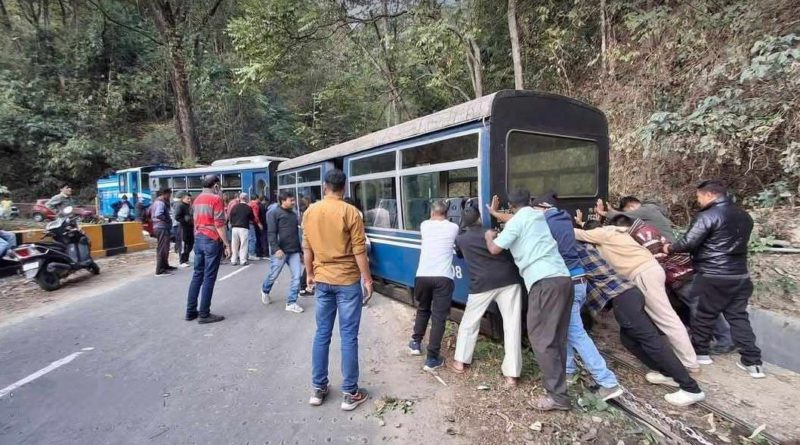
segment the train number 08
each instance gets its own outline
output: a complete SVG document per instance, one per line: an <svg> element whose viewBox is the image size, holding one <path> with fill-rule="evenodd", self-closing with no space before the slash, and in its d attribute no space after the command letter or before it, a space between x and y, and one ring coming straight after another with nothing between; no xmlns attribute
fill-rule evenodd
<svg viewBox="0 0 800 445"><path fill-rule="evenodd" d="M463 278L463 275L462 270L460 266L452 266L454 275L457 279L459 279Z"/></svg>

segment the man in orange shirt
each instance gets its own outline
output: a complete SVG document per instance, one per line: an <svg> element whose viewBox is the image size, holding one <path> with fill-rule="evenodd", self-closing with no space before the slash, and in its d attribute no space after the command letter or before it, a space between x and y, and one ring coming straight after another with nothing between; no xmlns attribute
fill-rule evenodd
<svg viewBox="0 0 800 445"><path fill-rule="evenodd" d="M329 348L335 320L338 312L341 341L341 354L343 379L342 388L344 397L340 407L349 412L367 400L368 392L358 386L359 369L358 360L358 338L362 305L372 296L372 278L369 270L363 222L357 209L343 200L346 177L342 171L335 169L326 173L324 199L309 206L303 217L303 248L308 288L315 287L317 328L312 347L312 377L313 393L308 403L316 407L323 403L329 391L328 368Z"/></svg>

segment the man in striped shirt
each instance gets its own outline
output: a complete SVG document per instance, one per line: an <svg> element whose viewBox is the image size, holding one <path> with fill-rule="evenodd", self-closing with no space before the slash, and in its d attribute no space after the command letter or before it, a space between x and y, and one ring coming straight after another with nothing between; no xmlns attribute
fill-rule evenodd
<svg viewBox="0 0 800 445"><path fill-rule="evenodd" d="M225 227L225 209L222 198L219 194L220 188L220 179L215 175L206 175L203 180L203 190L193 203L193 211L195 231L195 256L194 271L188 293L187 307L185 319L191 321L199 318L198 322L202 324L218 322L224 320L223 316L211 314L210 309L211 300L218 272L219 266L223 256L230 257L230 246L227 239ZM200 304L198 310L198 297L200 297Z"/></svg>

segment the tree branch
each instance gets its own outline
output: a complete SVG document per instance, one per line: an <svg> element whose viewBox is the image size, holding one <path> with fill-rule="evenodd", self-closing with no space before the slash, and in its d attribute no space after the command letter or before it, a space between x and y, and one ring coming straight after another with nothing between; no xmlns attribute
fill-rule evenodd
<svg viewBox="0 0 800 445"><path fill-rule="evenodd" d="M93 6L109 21L119 26L129 30L137 33L145 37L149 40L163 47L164 43L160 41L145 31L139 28L127 25L117 20L113 17L98 3L93 0L87 0L87 2Z"/></svg>

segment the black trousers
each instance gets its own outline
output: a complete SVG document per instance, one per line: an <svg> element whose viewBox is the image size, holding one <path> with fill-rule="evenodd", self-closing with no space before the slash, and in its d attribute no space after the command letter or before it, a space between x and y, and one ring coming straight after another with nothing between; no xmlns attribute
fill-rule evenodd
<svg viewBox="0 0 800 445"><path fill-rule="evenodd" d="M439 358L442 338L444 334L446 322L449 314L454 286L454 281L446 277L417 277L415 281L414 297L418 304L412 339L418 342L422 342L429 320L433 318L427 350L428 358Z"/></svg>
<svg viewBox="0 0 800 445"><path fill-rule="evenodd" d="M181 237L182 242L180 256L180 263L188 263L190 254L192 252L194 245L194 233L193 226L181 226L179 230Z"/></svg>
<svg viewBox="0 0 800 445"><path fill-rule="evenodd" d="M528 294L527 324L528 336L539 367L543 375L543 386L553 400L562 405L570 405L567 393L566 370L566 362L568 338L568 330L574 296L574 287L572 281L569 277L553 277L542 279L533 284Z"/></svg>
<svg viewBox="0 0 800 445"><path fill-rule="evenodd" d="M164 229L156 229L157 243L157 250L156 273L157 274L168 271L169 266L168 261L170 248L171 236L171 228Z"/></svg>
<svg viewBox="0 0 800 445"><path fill-rule="evenodd" d="M756 338L749 321L749 316L747 310L748 303L753 291L753 284L749 277L713 277L697 274L693 282L692 292L699 302L696 316L695 325L692 330L692 343L698 355L708 355L710 342L712 338L716 321L720 314L724 316L730 326L732 340L735 346L739 350L743 365L761 365L761 351L756 345Z"/></svg>
<svg viewBox="0 0 800 445"><path fill-rule="evenodd" d="M697 383L690 375L673 351L671 346L664 336L662 336L644 309L644 296L638 288L633 288L613 298L613 308L616 319L620 327L620 338L622 345L649 368L672 378L679 384L681 389L693 393L701 392Z"/></svg>

